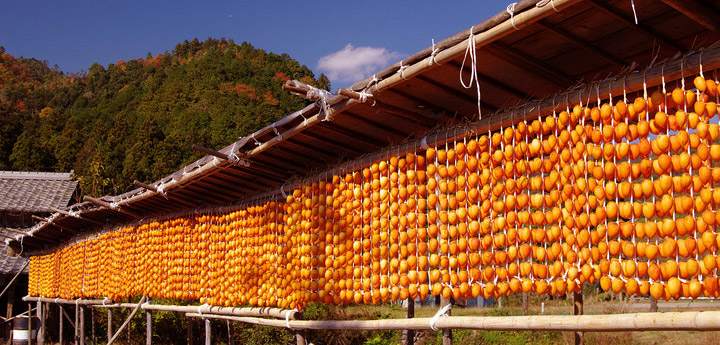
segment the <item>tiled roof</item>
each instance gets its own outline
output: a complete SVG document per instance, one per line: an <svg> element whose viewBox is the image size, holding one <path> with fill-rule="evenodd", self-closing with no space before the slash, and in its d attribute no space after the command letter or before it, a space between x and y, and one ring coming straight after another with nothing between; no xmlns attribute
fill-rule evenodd
<svg viewBox="0 0 720 345"><path fill-rule="evenodd" d="M6 244L2 243L0 245L0 274L15 274L22 269L24 274L26 274L30 271L28 267L23 268L29 258L21 257L12 257L5 254L7 251Z"/></svg>
<svg viewBox="0 0 720 345"><path fill-rule="evenodd" d="M77 186L78 182L71 179L71 173L18 172L6 171L0 171L0 211L18 211L34 213L37 212L52 212L50 208L65 208L71 200L73 194Z"/></svg>

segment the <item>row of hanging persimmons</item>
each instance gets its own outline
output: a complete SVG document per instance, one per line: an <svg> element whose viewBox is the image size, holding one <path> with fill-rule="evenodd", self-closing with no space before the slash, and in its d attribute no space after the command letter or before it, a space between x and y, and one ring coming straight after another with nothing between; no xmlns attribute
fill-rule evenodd
<svg viewBox="0 0 720 345"><path fill-rule="evenodd" d="M718 286L720 194L714 187L720 180L720 153L716 81L696 77L693 90L656 91L650 96L585 104L519 122L494 133L474 134L453 142L389 158L341 175L330 173L310 178L283 199L257 201L231 212L207 212L120 228L66 247L50 255L31 257L29 294L61 298L106 297L115 300L139 294L178 299L194 299L217 306L253 305L300 309L309 302L342 303L369 303L434 295L459 298L497 296L520 292L559 294L580 290L583 283L599 282L602 289L665 298L720 296Z"/></svg>

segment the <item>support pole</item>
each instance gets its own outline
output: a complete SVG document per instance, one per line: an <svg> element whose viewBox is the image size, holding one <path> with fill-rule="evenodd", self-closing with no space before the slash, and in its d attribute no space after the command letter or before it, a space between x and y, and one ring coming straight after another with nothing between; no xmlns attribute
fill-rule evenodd
<svg viewBox="0 0 720 345"><path fill-rule="evenodd" d="M187 329L187 344L189 345L193 343L193 318L189 318L188 316L187 321L188 322Z"/></svg>
<svg viewBox="0 0 720 345"><path fill-rule="evenodd" d="M414 299L410 296L407 300L408 305L407 308L407 318L410 319L414 318L414 312L415 306ZM406 341L406 345L414 345L415 331L413 330L405 330Z"/></svg>
<svg viewBox="0 0 720 345"><path fill-rule="evenodd" d="M38 344L43 345L45 341L44 337L45 329L45 316L46 312L45 307L43 302L38 302L37 305L37 312L40 322L39 330L38 331L37 340Z"/></svg>
<svg viewBox="0 0 720 345"><path fill-rule="evenodd" d="M18 277L25 269L30 263L30 260L27 260L27 261L24 265L15 275L0 293L0 297L2 297L6 291L8 291ZM8 316L8 317L12 315L12 313L11 312ZM8 299L8 300L10 304L10 299ZM11 292L13 292L12 289Z"/></svg>
<svg viewBox="0 0 720 345"><path fill-rule="evenodd" d="M97 345L97 340L95 330L95 321L94 312L95 308L91 308L91 331L92 343L93 345Z"/></svg>
<svg viewBox="0 0 720 345"><path fill-rule="evenodd" d="M525 292L523 292L522 295L522 301L523 311L523 315L528 315L528 294Z"/></svg>
<svg viewBox="0 0 720 345"><path fill-rule="evenodd" d="M452 345L453 343L452 333L452 329L443 329L442 331L443 345ZM442 297L441 301L442 307L444 307L449 304L451 305L455 302L453 296L448 299ZM448 309L447 315L450 316L452 311Z"/></svg>
<svg viewBox="0 0 720 345"><path fill-rule="evenodd" d="M108 343L112 337L112 309L108 308L107 311L107 337Z"/></svg>
<svg viewBox="0 0 720 345"><path fill-rule="evenodd" d="M152 315L150 310L146 310L145 312L146 316L146 345L151 345L152 343ZM150 304L151 303L151 299L149 297L146 303Z"/></svg>
<svg viewBox="0 0 720 345"><path fill-rule="evenodd" d="M31 345L32 345L32 321L33 317L32 312L32 304L30 303L28 303L28 327L27 325L28 331L28 344Z"/></svg>
<svg viewBox="0 0 720 345"><path fill-rule="evenodd" d="M85 307L81 306L78 306L79 310L79 320L80 324L79 331L79 335L80 345L85 345Z"/></svg>
<svg viewBox="0 0 720 345"><path fill-rule="evenodd" d="M653 297L651 295L650 300L650 311L653 312L657 312L658 310L658 305L657 300Z"/></svg>
<svg viewBox="0 0 720 345"><path fill-rule="evenodd" d="M296 329L298 330L294 330L294 332L296 340L296 345L307 345L307 343L306 334L304 329ZM295 319L300 320L304 319L303 318L301 313L296 313L295 315Z"/></svg>
<svg viewBox="0 0 720 345"><path fill-rule="evenodd" d="M206 319L208 318L204 319L205 327L205 345L211 345L211 323L210 319Z"/></svg>
<svg viewBox="0 0 720 345"><path fill-rule="evenodd" d="M120 334L124 329L130 322L132 318L137 312L145 301L147 296L143 296L129 316L125 321L120 327L111 339L109 340L107 345L111 345L118 338Z"/></svg>
<svg viewBox="0 0 720 345"><path fill-rule="evenodd" d="M63 344L64 322L63 323L64 317L64 312L62 304L58 304L59 316L59 341L60 345L62 345Z"/></svg>
<svg viewBox="0 0 720 345"><path fill-rule="evenodd" d="M228 344L231 345L235 345L234 339L231 327L230 320L226 320L227 329L228 333Z"/></svg>
<svg viewBox="0 0 720 345"><path fill-rule="evenodd" d="M584 304L582 291L578 292L573 292L573 315L583 315L583 304ZM582 331L576 331L574 334L574 344L579 345L583 344L584 340L583 338L584 334Z"/></svg>
<svg viewBox="0 0 720 345"><path fill-rule="evenodd" d="M74 341L75 345L79 345L79 311L79 305L76 305L75 309L74 328Z"/></svg>

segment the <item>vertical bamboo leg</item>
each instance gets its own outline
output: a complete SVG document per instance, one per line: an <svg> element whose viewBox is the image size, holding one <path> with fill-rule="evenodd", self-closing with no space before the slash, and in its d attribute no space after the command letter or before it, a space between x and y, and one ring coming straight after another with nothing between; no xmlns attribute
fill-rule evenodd
<svg viewBox="0 0 720 345"><path fill-rule="evenodd" d="M414 312L415 306L414 299L410 296L407 300L408 305L407 308L407 318L409 319L414 318ZM406 337L406 345L414 345L415 331L413 330L407 330L405 331Z"/></svg>
<svg viewBox="0 0 720 345"><path fill-rule="evenodd" d="M146 345L151 345L152 343L152 315L150 310L146 310L145 315L146 313ZM148 303L152 302L150 298L149 297L147 303Z"/></svg>
<svg viewBox="0 0 720 345"><path fill-rule="evenodd" d="M211 345L211 323L210 319L206 319L204 320L205 326L205 345Z"/></svg>
<svg viewBox="0 0 720 345"><path fill-rule="evenodd" d="M91 313L91 324L90 322L91 328L92 345L97 345L97 342L95 330L95 323L94 310L96 309L91 307L90 309Z"/></svg>
<svg viewBox="0 0 720 345"><path fill-rule="evenodd" d="M523 292L522 295L523 313L523 315L528 315L528 294L525 292Z"/></svg>
<svg viewBox="0 0 720 345"><path fill-rule="evenodd" d="M79 333L80 345L85 345L85 308L81 306L79 306L80 318L79 320L80 324L79 329L80 329Z"/></svg>
<svg viewBox="0 0 720 345"><path fill-rule="evenodd" d="M37 305L37 311L40 322L39 329L37 337L38 344L44 345L45 339L44 340L45 324L45 316L46 312L44 309L44 303L42 302L38 302Z"/></svg>
<svg viewBox="0 0 720 345"><path fill-rule="evenodd" d="M193 318L187 318L187 323L188 321L187 328L187 344L189 345L193 344Z"/></svg>
<svg viewBox="0 0 720 345"><path fill-rule="evenodd" d="M451 329L443 329L442 333L443 335L443 345L451 345L453 344L452 331ZM444 296L441 301L443 307L449 304L454 304L454 298L452 297L448 298L450 299L445 299ZM448 317L452 314L450 309L447 313Z"/></svg>
<svg viewBox="0 0 720 345"><path fill-rule="evenodd" d="M64 325L63 326L64 318L64 312L62 304L58 304L59 316L59 341L60 345L63 345Z"/></svg>
<svg viewBox="0 0 720 345"><path fill-rule="evenodd" d="M573 307L574 305L573 311L573 315L583 315L583 304L584 304L582 291L578 292L573 292L573 302L574 300ZM583 332L577 330L574 335L575 345L583 344Z"/></svg>
<svg viewBox="0 0 720 345"><path fill-rule="evenodd" d="M226 320L228 335L228 344L231 345L235 345L234 339L231 327L230 320Z"/></svg>
<svg viewBox="0 0 720 345"><path fill-rule="evenodd" d="M295 330L294 332L296 340L296 345L307 345L305 330ZM302 313L296 313L295 316L295 320L299 320L303 318Z"/></svg>
<svg viewBox="0 0 720 345"><path fill-rule="evenodd" d="M30 303L28 303L28 344L31 345L32 345L32 304Z"/></svg>
<svg viewBox="0 0 720 345"><path fill-rule="evenodd" d="M112 313L111 308L107 308L107 337L108 343L112 337Z"/></svg>
<svg viewBox="0 0 720 345"><path fill-rule="evenodd" d="M658 307L657 300L653 297L651 295L650 300L650 311L652 312L656 312L658 311Z"/></svg>
<svg viewBox="0 0 720 345"><path fill-rule="evenodd" d="M79 307L76 303L75 310L75 317L74 322L75 320L74 327L74 341L75 345L79 345Z"/></svg>

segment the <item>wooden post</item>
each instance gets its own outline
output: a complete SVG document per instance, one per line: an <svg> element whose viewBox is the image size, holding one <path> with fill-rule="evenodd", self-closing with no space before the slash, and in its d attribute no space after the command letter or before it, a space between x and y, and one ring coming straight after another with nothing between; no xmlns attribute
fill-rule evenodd
<svg viewBox="0 0 720 345"><path fill-rule="evenodd" d="M97 342L95 330L95 323L94 312L95 308L90 307L91 313L91 331L92 343L93 345L97 345Z"/></svg>
<svg viewBox="0 0 720 345"><path fill-rule="evenodd" d="M15 295L15 289L10 289L8 293L7 307L6 312L6 318L10 320L13 316L13 310ZM8 339L12 339L12 324L9 328L8 335Z"/></svg>
<svg viewBox="0 0 720 345"><path fill-rule="evenodd" d="M525 292L523 292L522 295L523 314L524 315L528 315L528 294Z"/></svg>
<svg viewBox="0 0 720 345"><path fill-rule="evenodd" d="M443 345L452 345L453 343L452 333L452 329L443 329L442 333L443 335ZM442 307L444 307L449 304L451 305L454 304L454 299L455 298L451 297L449 299L443 298L441 299ZM451 314L451 310L452 309L448 310L447 315L450 316Z"/></svg>
<svg viewBox="0 0 720 345"><path fill-rule="evenodd" d="M653 312L657 312L658 310L658 305L657 300L653 297L651 295L650 300L650 311Z"/></svg>
<svg viewBox="0 0 720 345"><path fill-rule="evenodd" d="M296 340L296 345L307 345L307 342L305 330L301 329L299 329L294 331ZM296 313L295 315L295 319L298 320L303 320L302 313Z"/></svg>
<svg viewBox="0 0 720 345"><path fill-rule="evenodd" d="M206 318L205 320L204 318L205 328L205 345L211 345L211 323L210 319Z"/></svg>
<svg viewBox="0 0 720 345"><path fill-rule="evenodd" d="M59 316L59 341L60 345L63 345L63 338L64 332L63 328L64 328L63 322L64 318L64 312L62 304L58 304Z"/></svg>
<svg viewBox="0 0 720 345"><path fill-rule="evenodd" d="M230 320L226 320L227 329L228 333L228 344L231 345L235 345L234 339L231 327Z"/></svg>
<svg viewBox="0 0 720 345"><path fill-rule="evenodd" d="M573 315L583 315L583 304L584 304L582 291L578 292L573 292ZM575 345L583 344L583 332L579 331L574 332Z"/></svg>
<svg viewBox="0 0 720 345"><path fill-rule="evenodd" d="M193 318L187 318L188 325L187 326L187 344L189 345L193 344Z"/></svg>
<svg viewBox="0 0 720 345"><path fill-rule="evenodd" d="M78 337L79 331L79 305L76 304L75 307L74 329L74 344L77 345L79 344L79 335Z"/></svg>
<svg viewBox="0 0 720 345"><path fill-rule="evenodd" d="M414 318L414 312L415 306L414 299L410 296L407 300L408 305L407 308L407 318L409 319ZM415 331L413 330L405 330L406 340L406 345L414 345Z"/></svg>
<svg viewBox="0 0 720 345"><path fill-rule="evenodd" d="M145 315L146 313L146 345L151 345L152 343L152 315L150 310L146 310ZM147 304L151 303L151 299L149 298L148 297Z"/></svg>
<svg viewBox="0 0 720 345"><path fill-rule="evenodd" d="M79 307L79 312L80 318L79 320L80 324L79 329L79 333L80 345L85 345L85 307L81 306L77 306Z"/></svg>
<svg viewBox="0 0 720 345"><path fill-rule="evenodd" d="M38 317L40 321L39 330L38 329L37 340L38 344L43 345L44 345L44 341L45 321L45 315L46 311L44 309L44 303L42 302L37 302L37 311Z"/></svg>
<svg viewBox="0 0 720 345"><path fill-rule="evenodd" d="M111 308L107 308L107 341L109 342L112 337L112 310Z"/></svg>

